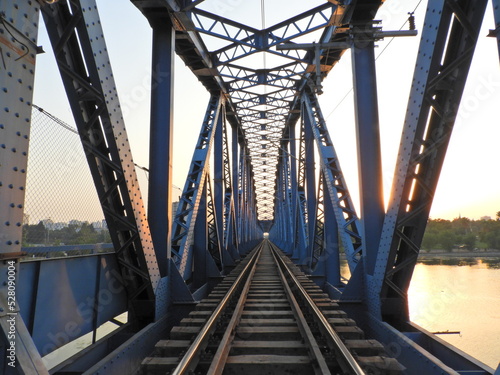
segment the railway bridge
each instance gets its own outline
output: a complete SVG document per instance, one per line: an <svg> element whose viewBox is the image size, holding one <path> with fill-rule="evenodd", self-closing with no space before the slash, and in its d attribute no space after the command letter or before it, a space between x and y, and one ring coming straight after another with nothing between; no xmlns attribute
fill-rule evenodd
<svg viewBox="0 0 500 375"><path fill-rule="evenodd" d="M484 0L428 0L422 26L418 31L411 11L406 28L387 31L377 19L377 11L385 6L382 0L320 0L298 6L297 14L270 26L265 21L266 1L261 1L262 21L259 28L233 18L242 3L236 0L130 0L148 21L152 31L152 60L148 200L143 200L96 0L0 0L0 145L0 272L1 374L112 374L265 373L330 374L500 374L410 321L407 295L437 185L488 2ZM110 243L82 256L69 248L37 249L23 246L23 229L35 71L37 55L42 52L36 41L42 22L47 32L107 227ZM375 58L376 42L384 38L415 37L419 34L420 41L390 196L386 209L384 199ZM356 210L318 99L329 74L347 50L351 55L360 199L360 210ZM178 55L209 94L206 109L177 208L172 210L174 128L173 101L190 99L174 97L174 56ZM42 358L90 332L92 342L49 369ZM496 27L490 34L500 42L500 1L492 0ZM110 321L119 327L100 338L98 328ZM61 257L32 257L33 252L65 251ZM296 6L295 2L282 2L281 7ZM127 312L125 323L116 317ZM115 6L119 18L120 1Z"/></svg>

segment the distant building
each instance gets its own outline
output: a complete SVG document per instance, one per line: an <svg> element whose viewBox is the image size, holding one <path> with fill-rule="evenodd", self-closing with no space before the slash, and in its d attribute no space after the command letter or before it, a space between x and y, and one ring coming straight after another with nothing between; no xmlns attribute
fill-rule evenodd
<svg viewBox="0 0 500 375"><path fill-rule="evenodd" d="M48 219L41 220L42 223L47 230L53 230L54 222L53 223L52 219L48 218Z"/></svg>
<svg viewBox="0 0 500 375"><path fill-rule="evenodd" d="M60 230L64 228L68 227L68 223L64 222L56 222L58 223L53 223L53 225L49 228L47 229L54 230Z"/></svg>
<svg viewBox="0 0 500 375"><path fill-rule="evenodd" d="M92 223L92 227L97 231L99 232L105 230L107 230L107 224L105 220L103 219L104 220L94 222Z"/></svg>
<svg viewBox="0 0 500 375"><path fill-rule="evenodd" d="M479 219L482 221L488 221L492 220L491 216L483 216Z"/></svg>

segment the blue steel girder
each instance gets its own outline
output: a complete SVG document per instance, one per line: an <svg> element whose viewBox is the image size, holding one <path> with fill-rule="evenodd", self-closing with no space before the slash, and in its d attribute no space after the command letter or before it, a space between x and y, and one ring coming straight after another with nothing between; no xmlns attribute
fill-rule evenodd
<svg viewBox="0 0 500 375"><path fill-rule="evenodd" d="M222 137L223 145L222 150L223 168L223 172L224 204L223 237L224 241L224 245L227 249L226 243L228 239L229 233L229 225L233 211L232 191L231 176L231 170L229 152L229 148L227 136L227 125L224 119L223 126L223 133Z"/></svg>
<svg viewBox="0 0 500 375"><path fill-rule="evenodd" d="M321 76L316 81L321 80L342 55L345 50L333 49L322 49L304 52L276 49L279 44L289 42L318 30L324 30L318 42L345 41L348 36L345 29L337 29L349 23L351 18L355 21L371 19L382 2L364 0L339 4L335 1L328 2L273 26L260 30L226 18L218 16L198 8L196 2L184 5L174 0L163 1L157 0L132 0L148 18L158 9L168 9L177 31L176 51L205 86L212 92L218 87L218 91L229 93L228 101L230 105L234 104L234 122L239 123L244 131L260 127L261 133L253 134L259 137L266 135L271 139L271 135L282 132L288 120L288 116L284 108L294 111L300 108L299 94L315 75L316 53L321 65ZM261 181L274 179L278 157L277 146L270 142L265 153L255 146L249 133L249 155L256 164L253 170L257 191L263 190ZM272 219L272 210L264 209L260 202L268 202L273 196L266 196L258 202L259 219L265 221ZM266 66L266 54L276 55L289 62L271 69ZM255 59L243 59L259 52L263 54L263 69L255 69ZM217 47L208 50L209 42L216 40ZM255 104L263 106L256 112L250 110ZM280 110L272 107L272 102L280 106ZM200 36L207 35L206 44ZM229 58L221 58L224 53ZM251 69L244 67L251 64Z"/></svg>
<svg viewBox="0 0 500 375"><path fill-rule="evenodd" d="M281 132L286 122L287 110L296 97L297 89L304 78L300 77L307 71L312 71L310 63L313 60L310 53L295 51L282 52L275 50L275 46L331 25L337 26L343 24L348 6L340 6L336 4L327 3L264 30L258 30L228 19L217 16L194 7L186 17L180 15L175 17L184 21L185 29L212 37L228 43L225 47L208 52L218 69L217 76L223 79L230 96L230 101L234 103L243 127L247 131L253 127L260 128L264 134L260 133L256 136ZM255 164L254 172L256 176L256 191L262 191L263 180L273 178L272 172L276 171L278 157L276 147L271 145L264 153L255 146L248 131L250 153ZM238 66L231 62L256 53L263 52L287 57L290 62L275 68L251 69L244 67L243 59ZM260 219L270 219L268 209L263 209L267 214L263 216L259 215ZM329 27L326 38L330 40L334 27ZM254 112L247 110L255 105L262 107ZM274 100L281 108L269 107ZM272 196L267 196L261 200L267 202ZM220 58L224 53L228 58ZM269 125L273 121L274 127Z"/></svg>
<svg viewBox="0 0 500 375"><path fill-rule="evenodd" d="M0 264L0 348L0 372L5 375L24 374L48 374L25 322L26 313L30 310L19 304L20 294L20 286L27 275L21 273L18 259L22 256L22 227L24 211L32 106L37 50L37 42L40 8L39 2L18 1L1 1L0 6L0 84L2 88L0 95L3 109L0 114L0 134L1 140L0 155L0 256L3 260Z"/></svg>
<svg viewBox="0 0 500 375"><path fill-rule="evenodd" d="M325 247L325 212L324 208L325 204L324 197L324 173L320 170L318 184L318 189L316 201L315 224L312 244L313 244L311 251L310 269L314 270L324 253Z"/></svg>
<svg viewBox="0 0 500 375"><path fill-rule="evenodd" d="M301 119L300 128L299 149L297 175L297 194L296 211L295 215L296 219L295 230L294 258L300 259L304 257L306 248L309 241L308 220L307 201L305 191L306 180L305 173L305 161L306 157L305 140L305 125L302 117Z"/></svg>
<svg viewBox="0 0 500 375"><path fill-rule="evenodd" d="M331 23L333 12L337 7L329 2L324 4L290 19L264 30L258 30L236 22L199 9L192 10L193 21L196 31L231 42L229 45L212 52L217 65L223 65L258 52L266 52L298 61L305 61L299 51L293 51L282 52L270 49L275 46L323 28Z"/></svg>
<svg viewBox="0 0 500 375"><path fill-rule="evenodd" d="M275 186L276 195L274 201L274 225L277 229L279 234L275 240L287 253L293 245L293 214L291 210L291 180L289 164L289 155L286 149L288 142L287 140L282 140L279 150L279 157Z"/></svg>
<svg viewBox="0 0 500 375"><path fill-rule="evenodd" d="M304 63L300 63L300 64L292 62L277 67L271 68L255 69L234 64L226 64L220 67L219 68L219 74L227 79L227 82L230 84L235 81L241 80L261 84L269 84L275 81L284 80L291 80L294 82L294 77L301 77L301 74L307 69L308 65ZM277 87L286 87L282 85L277 85Z"/></svg>
<svg viewBox="0 0 500 375"><path fill-rule="evenodd" d="M427 222L433 198L470 66L487 1L455 1L441 0L430 2L427 12L422 35L396 167L389 206L384 223L376 263L374 279L369 282L368 289L370 295L369 306L372 314L392 320L408 320L407 292Z"/></svg>
<svg viewBox="0 0 500 375"><path fill-rule="evenodd" d="M358 219L342 173L338 159L327 129L325 121L318 103L316 95L310 90L306 89L302 96L303 104L303 116L307 116L310 120L310 122L320 157L321 167L324 174L324 178L331 200L334 205L335 214L340 231L340 235L344 248L351 273L353 272L362 254L362 246Z"/></svg>
<svg viewBox="0 0 500 375"><path fill-rule="evenodd" d="M222 125L222 141L223 179L224 198L223 199L223 235L221 239L223 248L231 255L233 259L239 258L237 249L238 245L237 237L235 231L236 230L235 223L235 205L233 192L231 161L229 154L229 147L227 131L227 122L225 116ZM237 149L233 149L233 152L237 152ZM238 144L236 141L236 147Z"/></svg>
<svg viewBox="0 0 500 375"><path fill-rule="evenodd" d="M183 279L187 280L191 278L192 266L191 268L192 258L193 230L195 225L200 197L203 191L209 166L209 159L218 120L222 110L222 95L212 95L209 101L205 116L195 149L185 185L180 200L172 231L172 240L171 253L169 255L174 261Z"/></svg>
<svg viewBox="0 0 500 375"><path fill-rule="evenodd" d="M42 11L56 59L90 168L124 278L129 281L126 286L132 306L131 312L138 310L147 314L154 313L154 309L148 310L140 306L154 301L154 291L160 280L160 274L143 205L129 144L107 51L96 3L92 0L71 0L43 6Z"/></svg>
<svg viewBox="0 0 500 375"><path fill-rule="evenodd" d="M204 188L206 192L206 210L207 234L208 238L207 249L219 270L222 271L224 266L223 251L221 246L219 224L217 214L218 214L215 208L215 201L212 192L211 182L209 172L205 176Z"/></svg>
<svg viewBox="0 0 500 375"><path fill-rule="evenodd" d="M272 90L279 89L289 89L295 87L300 78L299 73L292 72L285 76L281 76L277 74L266 73L264 70L253 72L247 76L239 77L238 78L228 82L229 92L232 92L238 90L245 90L264 84ZM291 79L294 75L297 79Z"/></svg>

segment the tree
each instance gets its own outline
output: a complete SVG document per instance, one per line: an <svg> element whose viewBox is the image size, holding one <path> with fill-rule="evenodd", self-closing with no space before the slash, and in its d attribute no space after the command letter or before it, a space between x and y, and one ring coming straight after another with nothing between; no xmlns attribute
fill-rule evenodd
<svg viewBox="0 0 500 375"><path fill-rule="evenodd" d="M430 250L435 249L439 242L437 233L433 231L426 231L422 242L422 248L428 250Z"/></svg>
<svg viewBox="0 0 500 375"><path fill-rule="evenodd" d="M24 231L23 237L26 241L26 243L33 244L40 244L44 243L46 231L46 229L42 221L41 221L36 225L25 225L23 228L23 233Z"/></svg>
<svg viewBox="0 0 500 375"><path fill-rule="evenodd" d="M469 250L473 250L475 247L476 240L476 236L473 234L469 234L465 236L464 236L462 240L462 242L466 247Z"/></svg>
<svg viewBox="0 0 500 375"><path fill-rule="evenodd" d="M440 233L439 232L438 239L439 243L440 243L444 250L446 250L451 251L453 248L456 242L456 235L451 230L447 230Z"/></svg>

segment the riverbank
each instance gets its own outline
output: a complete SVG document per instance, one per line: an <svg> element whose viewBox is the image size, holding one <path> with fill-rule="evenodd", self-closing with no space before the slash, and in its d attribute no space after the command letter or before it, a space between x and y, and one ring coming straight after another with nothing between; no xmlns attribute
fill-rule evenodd
<svg viewBox="0 0 500 375"><path fill-rule="evenodd" d="M418 257L419 259L428 258L453 257L457 258L470 257L480 258L487 257L500 257L500 251L496 250L480 251L455 251L451 252L440 250L431 250L429 251L421 250Z"/></svg>

